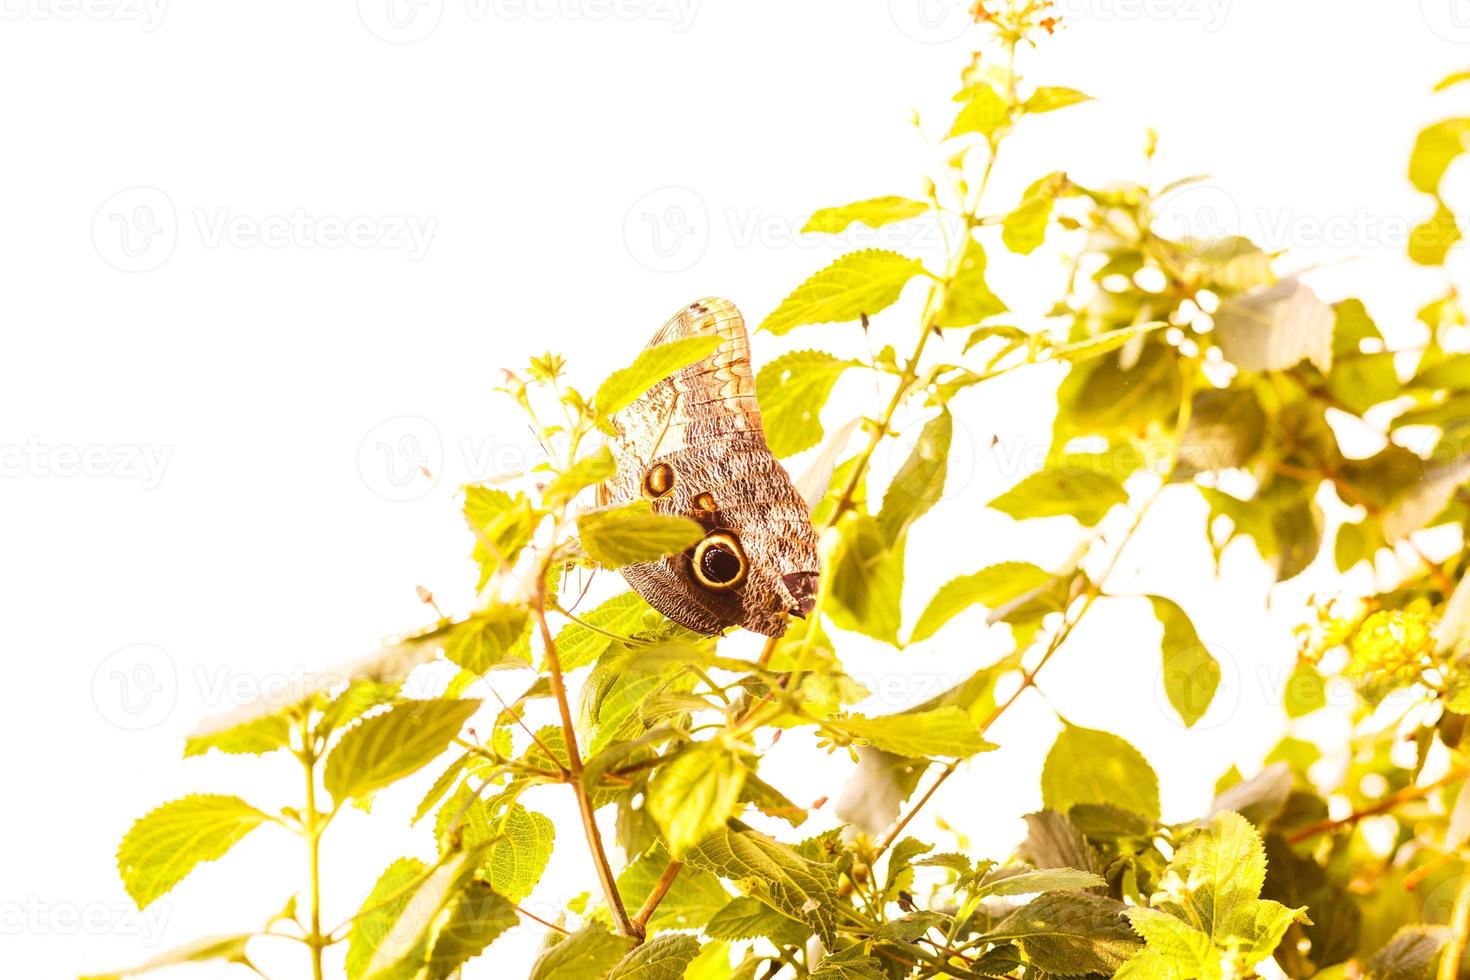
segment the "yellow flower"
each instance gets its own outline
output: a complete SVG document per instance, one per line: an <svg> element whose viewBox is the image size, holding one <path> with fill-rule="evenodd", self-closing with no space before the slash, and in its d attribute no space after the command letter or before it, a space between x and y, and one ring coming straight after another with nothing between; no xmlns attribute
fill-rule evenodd
<svg viewBox="0 0 1470 980"><path fill-rule="evenodd" d="M1355 674L1386 673L1410 678L1418 674L1426 658L1435 648L1429 620L1421 613L1404 610L1386 610L1373 613L1360 627L1351 643L1352 657L1350 671Z"/></svg>

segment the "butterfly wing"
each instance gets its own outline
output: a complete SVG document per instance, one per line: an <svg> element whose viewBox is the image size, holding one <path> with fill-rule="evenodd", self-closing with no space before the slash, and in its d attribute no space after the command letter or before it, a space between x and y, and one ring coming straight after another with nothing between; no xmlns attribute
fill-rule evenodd
<svg viewBox="0 0 1470 980"><path fill-rule="evenodd" d="M807 505L766 443L756 399L746 326L738 310L725 299L705 299L681 309L655 336L650 346L692 336L717 335L722 342L709 357L666 378L617 415L611 447L618 466L603 495L610 504L648 498L657 512L691 517L705 528L706 538L687 552L621 569L635 590L670 619L702 633L716 633L736 624L767 635L781 635L788 612L803 615L812 607L819 570L816 541Z"/></svg>

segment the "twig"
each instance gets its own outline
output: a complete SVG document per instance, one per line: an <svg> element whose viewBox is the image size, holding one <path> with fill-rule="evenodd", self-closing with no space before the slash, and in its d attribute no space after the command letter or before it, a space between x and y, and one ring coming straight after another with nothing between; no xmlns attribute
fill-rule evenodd
<svg viewBox="0 0 1470 980"><path fill-rule="evenodd" d="M1463 875L1457 892L1451 922L1451 936L1442 951L1437 974L1438 980L1458 980L1464 961L1467 947L1470 943L1470 875Z"/></svg>
<svg viewBox="0 0 1470 980"><path fill-rule="evenodd" d="M1356 826L1362 819L1387 813L1404 803L1424 798L1448 784L1464 778L1470 770L1465 767L1457 767L1435 782L1421 786L1411 786L1390 795L1372 805L1337 819L1326 819L1310 825L1288 836L1287 843L1296 844L1321 834Z"/></svg>
<svg viewBox="0 0 1470 980"><path fill-rule="evenodd" d="M551 689L559 710L567 755L569 780L576 797L586 837L602 888L618 930L622 935L636 937L641 935L629 918L617 888L596 821L591 798L582 778L583 766L563 676L560 659L546 619L545 575L539 575L532 611L542 638Z"/></svg>
<svg viewBox="0 0 1470 980"><path fill-rule="evenodd" d="M671 859L647 898L632 921L640 935L645 933L648 922L673 885L683 866L682 862Z"/></svg>
<svg viewBox="0 0 1470 980"><path fill-rule="evenodd" d="M513 905L516 912L550 929L566 935L571 935L570 931L564 927L542 918L519 905Z"/></svg>

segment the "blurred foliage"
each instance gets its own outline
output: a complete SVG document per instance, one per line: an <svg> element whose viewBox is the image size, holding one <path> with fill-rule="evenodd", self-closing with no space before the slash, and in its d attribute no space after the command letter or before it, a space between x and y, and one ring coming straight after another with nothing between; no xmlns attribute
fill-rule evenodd
<svg viewBox="0 0 1470 980"><path fill-rule="evenodd" d="M1018 200L995 204L986 193L1010 136L1048 113L1085 111L1085 93L1025 82L1017 56L1058 28L1057 13L1040 0L977 6L988 46L963 73L934 174L913 197L888 195L816 211L803 231L816 236L927 221L948 245L942 267L887 249L856 250L814 273L763 320L766 332L867 330L877 354L854 360L811 348L782 355L757 374L769 443L782 456L821 447L815 467L826 566L817 612L750 662L667 621L632 592L577 613L568 570L645 561L690 545L698 526L636 506L587 508L614 461L596 442L612 416L662 378L710 353L702 337L648 350L586 397L564 383L565 361L550 353L503 382L552 456L514 488L467 487L465 509L484 607L303 683L290 703L257 705L200 727L185 753L292 754L305 769L305 805L269 812L232 795L188 795L140 818L118 851L124 884L142 907L262 825L277 824L307 841L311 886L257 932L200 941L130 972L204 958L250 965L246 943L268 934L303 943L320 978L323 948L346 942L348 977L448 977L518 920L556 845L588 848L597 874L586 894L555 912L533 978L734 978L1070 977L1457 977L1470 924L1465 738L1470 711L1470 587L1464 584L1470 334L1453 278L1393 347L1358 300L1327 304L1250 240L1165 234L1159 214L1194 183L1084 185L1060 171L1038 174ZM1163 822L1158 779L1141 751L1113 733L1064 724L1039 776L1044 804L1009 860L946 851L904 831L965 758L996 748L983 735L1015 702L1045 683L1045 669L1095 604L1138 599L1108 588L1120 555L1161 494L1199 494L1208 517L1200 532L1218 562L1229 547L1253 548L1283 582L1331 562L1341 587L1303 611L1298 658L1282 691L1289 731L1254 776L1223 775L1215 802L1195 820ZM996 377L1041 365L1060 377L1051 446L1041 465L990 505L1016 521L1070 520L1078 548L1062 568L1012 560L969 571L941 586L906 632L901 612L907 533L942 495L963 393ZM392 860L356 916L325 929L318 913L317 841L344 804L360 805L447 754L450 760L417 808L438 858ZM842 667L849 633L889 644L970 642L977 607L1014 647L955 687L895 715L864 716L851 709L868 694ZM843 828L803 837L808 811L758 774L773 733L802 726L858 764L837 809ZM1441 270L1461 232L1439 185L1470 137L1470 118L1429 125L1413 148L1408 177L1434 209L1413 235L1407 260ZM1163 691L1185 727L1207 714L1222 670L1178 602L1147 595L1159 624ZM987 280L987 250L1030 255L1044 246L1069 257L1066 291L1041 317L1015 314ZM886 392L871 417L823 432L820 409L846 372L874 375ZM880 497L868 488L869 466L903 410L930 413L913 452ZM519 801L530 786L562 785L578 799L585 827L559 827ZM513 702L485 706L461 695L488 670L535 670L536 677ZM460 671L439 698L407 698L402 682L420 666L445 659ZM885 312L915 288L924 295L917 325ZM1317 720L1334 710L1351 721L1344 740L1325 739ZM616 851L604 842L592 814L613 811ZM554 706L559 723L531 728L526 708ZM585 670L575 699L564 681Z"/></svg>

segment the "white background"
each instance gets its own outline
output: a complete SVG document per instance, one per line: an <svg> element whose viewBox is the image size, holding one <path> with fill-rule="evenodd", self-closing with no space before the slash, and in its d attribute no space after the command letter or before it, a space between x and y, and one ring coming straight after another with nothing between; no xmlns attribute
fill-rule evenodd
<svg viewBox="0 0 1470 980"><path fill-rule="evenodd" d="M9 675L0 692L6 782L0 851L0 959L8 976L49 977L122 966L204 933L256 928L302 881L296 841L266 827L139 916L115 875L115 845L132 820L160 802L194 791L240 792L266 809L298 802L298 774L287 758L179 760L183 737L197 720L429 620L413 586L430 587L447 611L470 608L473 580L457 487L523 465L536 451L524 428L490 392L498 370L549 348L566 353L585 387L631 357L670 312L702 294L728 295L757 323L803 277L870 237L814 243L795 235L811 209L878 194L913 194L935 151L909 124L915 107L930 138L948 127L949 97L972 47L961 6L911 0L624 0L446 0L223 4L134 0L0 0L0 129L7 141L0 204L0 320L8 375L0 391L0 623ZM1064 29L1022 63L1029 82L1082 87L1101 101L1028 124L997 174L990 210L1005 211L1036 175L1063 168L1085 183L1142 178L1146 127L1161 132L1156 182L1204 172L1215 177L1181 211L1286 249L1327 299L1360 293L1386 328L1404 331L1437 284L1400 258L1408 227L1428 210L1403 177L1416 129L1455 108L1457 94L1429 96L1433 82L1470 62L1470 4L1455 0L1067 0ZM1294 657L1289 632L1318 574L1267 597L1268 576L1247 547L1231 553L1219 585L1202 544L1203 505L1183 490L1167 499L1112 583L1178 598L1226 668L1219 704L1187 735L1155 696L1158 630L1140 599L1100 605L1042 683L1069 720L1116 730L1144 748L1162 777L1166 818L1197 816L1231 762L1251 773L1281 732L1279 690ZM980 505L1021 475L1044 445L1052 377L1038 370L967 396L950 492L910 544L909 623L940 581L978 565L1015 557L1059 561L1070 548L1067 527L1019 530ZM1041 699L1029 697L991 733L1003 746L947 785L915 828L952 846L939 813L979 851L1003 858L1022 834L1018 815L1039 806L1036 775L1057 723ZM326 839L327 922L348 916L390 859L429 851L428 832L406 825L428 775L379 799L373 817L349 810ZM851 664L889 711L923 699L1006 649L1007 639L972 616L903 654L857 642ZM559 848L531 907L550 914L594 880L568 799L555 787L526 799L558 820ZM800 803L836 793L851 766L790 737L762 770ZM991 283L1029 322L1060 282L1057 256L1044 251L1023 262L996 261ZM501 939L466 976L520 976L540 937L529 927ZM753 338L757 363L800 345L862 350L856 326ZM273 978L303 975L297 947L265 939L252 950ZM834 414L874 404L873 386L855 375L838 389ZM881 331L908 345L912 295ZM178 976L244 976L240 967L202 967ZM497 674L495 689L512 698L526 679ZM932 243L884 239L922 255Z"/></svg>

